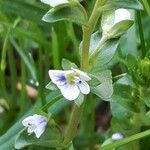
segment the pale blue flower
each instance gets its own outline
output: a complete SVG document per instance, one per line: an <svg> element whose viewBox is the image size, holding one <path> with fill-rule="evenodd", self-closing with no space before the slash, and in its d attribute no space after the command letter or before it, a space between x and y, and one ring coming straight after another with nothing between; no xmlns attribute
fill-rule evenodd
<svg viewBox="0 0 150 150"><path fill-rule="evenodd" d="M27 128L27 132L30 134L35 133L36 137L38 138L42 135L46 128L47 122L47 121L46 117L39 115L35 114L32 116L30 116L26 118L22 121L22 124Z"/></svg>
<svg viewBox="0 0 150 150"><path fill-rule="evenodd" d="M62 94L65 98L69 100L73 100L77 99L81 91L82 94L88 94L90 92L90 88L87 82L85 82L91 80L91 78L85 73L84 72L77 69L72 68L72 70L63 71L59 70L49 70L49 75L52 81L60 90Z"/></svg>

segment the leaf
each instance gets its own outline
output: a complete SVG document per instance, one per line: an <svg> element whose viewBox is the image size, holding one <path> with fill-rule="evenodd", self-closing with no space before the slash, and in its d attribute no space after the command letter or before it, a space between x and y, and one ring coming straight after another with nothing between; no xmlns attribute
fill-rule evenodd
<svg viewBox="0 0 150 150"><path fill-rule="evenodd" d="M138 113L140 110L138 109L140 109L138 105L137 106L136 98L135 100L132 96L133 89L132 87L128 85L118 84L114 84L114 93L112 99L111 108L112 106L112 111L116 111L116 107L118 110L118 112L117 113L121 112L121 109L124 110L121 108L120 107L120 111L119 111L119 104L120 106L121 107L123 107L129 111L127 112L134 112ZM115 106L118 105L118 107ZM118 114L118 116L119 115L121 114Z"/></svg>
<svg viewBox="0 0 150 150"><path fill-rule="evenodd" d="M134 21L132 20L122 20L124 21L120 21L120 22L115 24L111 29L109 33L109 36L113 38L121 36L123 34L133 25Z"/></svg>
<svg viewBox="0 0 150 150"><path fill-rule="evenodd" d="M96 87L94 87L91 89L92 93L96 94L98 96L102 99L106 101L110 101L111 99L112 93L113 95L113 89L112 82L113 81L109 80L107 81L106 81Z"/></svg>
<svg viewBox="0 0 150 150"><path fill-rule="evenodd" d="M51 80L46 86L45 88L52 91L54 90L58 90L58 88Z"/></svg>
<svg viewBox="0 0 150 150"><path fill-rule="evenodd" d="M70 61L64 58L63 57L61 64L62 64L62 68L65 70L70 70L72 68L78 69L77 65L74 63L73 63Z"/></svg>
<svg viewBox="0 0 150 150"><path fill-rule="evenodd" d="M116 51L119 43L118 40L119 39L114 39L106 41L102 46L97 49L98 43L100 42L101 38L101 34L98 32L97 32L93 34L91 38L90 45L90 64L92 67L92 69L104 67L104 65L108 64L111 60L115 54ZM96 68L93 68L94 67Z"/></svg>
<svg viewBox="0 0 150 150"><path fill-rule="evenodd" d="M84 101L84 95L82 94L81 93L75 101L76 104L79 108L81 106Z"/></svg>
<svg viewBox="0 0 150 150"><path fill-rule="evenodd" d="M112 74L110 70L107 70L100 72L96 74L95 75L99 81L100 83L99 85L95 87L91 87L91 89L92 93L96 94L98 96L102 99L106 101L110 101L111 99L111 97L113 93L112 77Z"/></svg>
<svg viewBox="0 0 150 150"><path fill-rule="evenodd" d="M127 62L129 70L133 70L131 71L135 70L138 64L138 63L137 59L132 55L130 53L127 57Z"/></svg>
<svg viewBox="0 0 150 150"><path fill-rule="evenodd" d="M144 100L145 105L147 105L150 109L150 88L144 88L143 87L142 92L140 96L140 98L143 102Z"/></svg>
<svg viewBox="0 0 150 150"><path fill-rule="evenodd" d="M42 20L46 22L52 23L63 20L69 20L73 22L81 25L86 24L87 20L86 16L85 15L78 6L79 5L68 6L70 5L66 5L63 7L59 7L53 8L49 11L43 16Z"/></svg>
<svg viewBox="0 0 150 150"><path fill-rule="evenodd" d="M131 9L142 10L143 8L142 4L137 0L107 0L106 4L103 6L103 10L109 10L115 8L127 8Z"/></svg>
<svg viewBox="0 0 150 150"><path fill-rule="evenodd" d="M59 128L53 127L47 127L43 134L42 135L39 139L33 134L29 135L26 130L27 129L22 130L18 135L16 138L15 143L15 147L16 149L20 149L31 145L35 145L39 146L55 148L53 147L60 147L62 143L63 139L61 134L59 130L57 129Z"/></svg>
<svg viewBox="0 0 150 150"><path fill-rule="evenodd" d="M94 87L99 85L101 83L98 77L92 74L88 74L91 78L90 82L89 80L88 83L90 86L90 87Z"/></svg>
<svg viewBox="0 0 150 150"><path fill-rule="evenodd" d="M23 60L30 72L34 80L37 81L37 77L35 71L35 67L30 64L32 64L29 60L29 59L19 46L15 40L11 37L10 40L12 44L15 48L15 49Z"/></svg>
<svg viewBox="0 0 150 150"><path fill-rule="evenodd" d="M43 22L41 22L42 14L44 13L45 9L35 4L33 6L30 2L30 4L26 1L17 0L13 0L13 2L12 4L12 0L0 0L0 9L2 12L11 14L22 17L26 19L28 19L34 21L39 24Z"/></svg>

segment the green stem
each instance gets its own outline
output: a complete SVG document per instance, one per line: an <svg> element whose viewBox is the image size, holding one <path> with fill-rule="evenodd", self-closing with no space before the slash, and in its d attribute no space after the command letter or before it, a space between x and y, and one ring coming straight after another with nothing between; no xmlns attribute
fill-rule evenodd
<svg viewBox="0 0 150 150"><path fill-rule="evenodd" d="M57 36L55 31L53 27L52 30L52 47L53 61L53 65L55 69L56 69L60 68L60 64L59 61L60 63L59 59L60 61L59 54L59 48Z"/></svg>
<svg viewBox="0 0 150 150"><path fill-rule="evenodd" d="M87 26L83 26L83 42L82 47L81 62L81 68L83 71L87 71L89 66L89 53L90 41L91 35L94 29L99 18L101 14L101 12L99 8L100 6L100 1L98 0L96 2L90 18L88 22L88 25Z"/></svg>
<svg viewBox="0 0 150 150"><path fill-rule="evenodd" d="M144 58L146 54L147 51L145 45L145 41L144 36L142 23L141 16L141 12L139 12L141 11L137 12L137 19L139 28L139 32L141 43L142 54L142 58Z"/></svg>
<svg viewBox="0 0 150 150"><path fill-rule="evenodd" d="M76 134L78 123L79 125L79 120L81 112L81 107L79 107L76 105L74 105L74 106L71 117L67 130L66 130L64 142L63 144L66 145L71 142L71 141L74 137Z"/></svg>
<svg viewBox="0 0 150 150"><path fill-rule="evenodd" d="M93 31L99 18L101 14L99 8L101 4L100 0L97 0L96 2L90 18L87 25L82 27L83 31L83 41L82 46L81 63L81 70L86 71L88 71L89 65L89 53L90 39ZM71 117L68 127L65 134L64 145L66 145L71 142L75 135L76 135L77 129L79 123L80 117L82 111L82 107L77 107L79 106L75 105L74 106Z"/></svg>

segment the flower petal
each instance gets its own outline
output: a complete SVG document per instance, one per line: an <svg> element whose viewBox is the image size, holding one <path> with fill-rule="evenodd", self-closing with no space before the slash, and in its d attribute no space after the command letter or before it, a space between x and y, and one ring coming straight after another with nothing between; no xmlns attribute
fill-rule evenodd
<svg viewBox="0 0 150 150"><path fill-rule="evenodd" d="M43 133L45 131L47 122L42 122L34 131L35 134L38 139Z"/></svg>
<svg viewBox="0 0 150 150"><path fill-rule="evenodd" d="M82 79L81 83L78 84L79 90L80 88L81 93L85 94L89 94L90 90L90 88L88 84L84 81Z"/></svg>
<svg viewBox="0 0 150 150"><path fill-rule="evenodd" d="M34 132L37 127L37 126L33 124L34 125L28 126L27 132L30 134Z"/></svg>
<svg viewBox="0 0 150 150"><path fill-rule="evenodd" d="M80 92L78 87L74 84L70 85L71 84L66 84L68 85L62 86L60 88L61 92L64 97L69 100L74 100L78 97Z"/></svg>
<svg viewBox="0 0 150 150"><path fill-rule="evenodd" d="M91 80L91 78L84 72L74 68L70 68L77 73L78 74L79 74L81 79L87 81Z"/></svg>
<svg viewBox="0 0 150 150"><path fill-rule="evenodd" d="M131 16L130 12L126 9L120 8L121 9L117 9L115 12L115 24L121 21L126 20L131 20Z"/></svg>
<svg viewBox="0 0 150 150"><path fill-rule="evenodd" d="M26 118L22 121L22 124L26 127L30 126L29 125L29 124L33 124L34 122L34 117L32 116L30 116Z"/></svg>
<svg viewBox="0 0 150 150"><path fill-rule="evenodd" d="M41 0L41 2L42 2L49 5L53 7L55 7L59 5L69 3L68 0Z"/></svg>
<svg viewBox="0 0 150 150"><path fill-rule="evenodd" d="M53 83L57 85L58 87L66 84L67 80L66 82L66 74L71 73L73 72L71 71L67 71L53 70L49 70L49 75Z"/></svg>

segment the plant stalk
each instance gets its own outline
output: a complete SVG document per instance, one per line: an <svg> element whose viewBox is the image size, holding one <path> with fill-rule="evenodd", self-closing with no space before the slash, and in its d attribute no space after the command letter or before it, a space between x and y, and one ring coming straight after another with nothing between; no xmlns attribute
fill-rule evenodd
<svg viewBox="0 0 150 150"><path fill-rule="evenodd" d="M102 1L98 0L96 2L93 10L89 20L87 24L87 25L82 27L83 33L83 41L82 45L81 62L81 70L87 72L89 67L89 55L90 39L93 31L99 18L101 14L101 12L99 8L101 4L101 2ZM79 107L76 105L74 105L70 121L67 129L65 134L64 143L63 143L65 146L71 142L76 134L78 125L79 123L82 110L82 106L80 107Z"/></svg>

